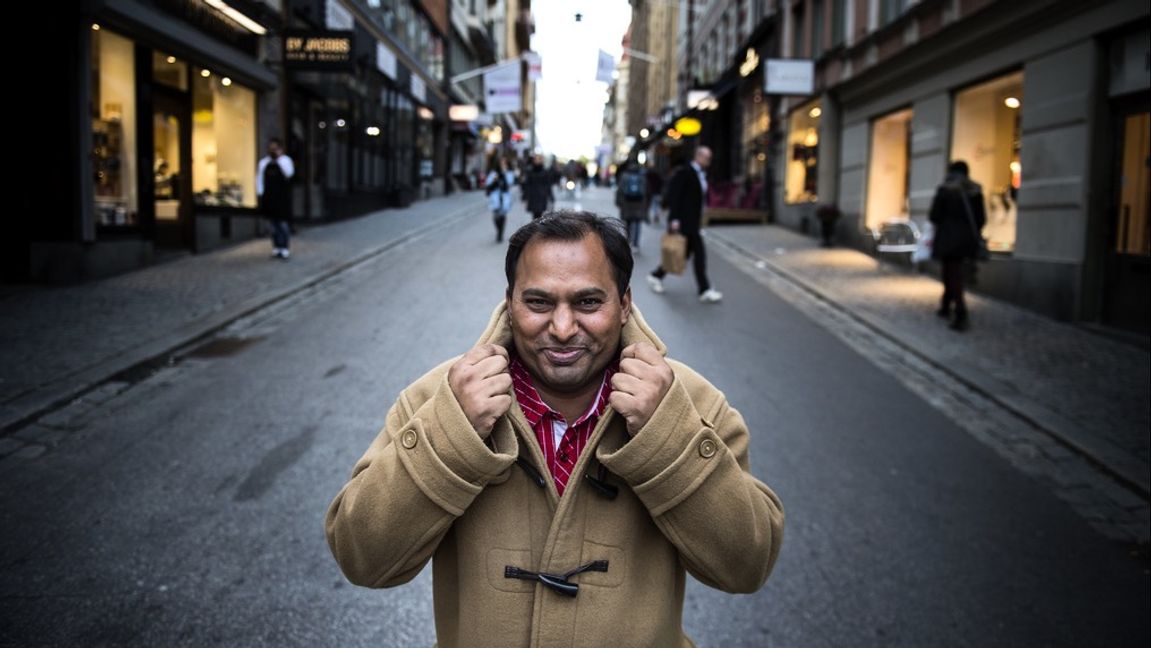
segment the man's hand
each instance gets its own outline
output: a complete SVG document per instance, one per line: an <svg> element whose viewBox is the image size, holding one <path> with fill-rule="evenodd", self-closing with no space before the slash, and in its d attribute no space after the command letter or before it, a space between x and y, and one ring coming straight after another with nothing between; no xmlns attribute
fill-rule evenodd
<svg viewBox="0 0 1151 648"><path fill-rule="evenodd" d="M626 346L621 353L620 369L612 378L612 391L609 397L609 403L626 421L629 435L635 435L647 423L670 388L674 378L672 369L654 346L645 341Z"/></svg>
<svg viewBox="0 0 1151 648"><path fill-rule="evenodd" d="M485 344L473 348L452 365L448 373L449 385L470 423L481 438L487 439L497 419L508 411L512 403L512 380L508 370L509 360L508 352L504 347L494 344Z"/></svg>

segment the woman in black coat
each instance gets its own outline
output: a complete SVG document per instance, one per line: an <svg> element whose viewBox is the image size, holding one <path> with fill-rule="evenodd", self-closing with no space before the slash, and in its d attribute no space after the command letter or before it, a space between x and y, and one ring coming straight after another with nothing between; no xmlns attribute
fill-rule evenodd
<svg viewBox="0 0 1151 648"><path fill-rule="evenodd" d="M977 258L982 242L981 231L986 221L984 202L981 186L968 178L969 168L965 161L954 161L949 166L944 182L938 187L928 216L934 227L934 237L932 245L932 257L941 262L944 287L941 306L937 313L940 317L949 318L954 314L950 328L959 331L965 330L970 326L964 296L964 268L968 260Z"/></svg>

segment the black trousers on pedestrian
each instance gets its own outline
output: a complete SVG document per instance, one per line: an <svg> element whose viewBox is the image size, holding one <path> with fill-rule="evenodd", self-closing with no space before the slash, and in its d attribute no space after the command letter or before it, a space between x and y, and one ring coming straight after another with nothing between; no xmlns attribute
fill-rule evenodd
<svg viewBox="0 0 1151 648"><path fill-rule="evenodd" d="M950 313L954 309L957 318L965 318L967 312L964 295L965 284L966 259L962 257L949 257L941 260L942 264L942 278L944 286L944 292L942 298L941 310L946 313Z"/></svg>
<svg viewBox="0 0 1151 648"><path fill-rule="evenodd" d="M707 276L706 259L706 253L700 232L680 232L686 237L686 255L693 260L693 268L700 295L711 287ZM652 276L663 280L667 273L661 266L652 271Z"/></svg>

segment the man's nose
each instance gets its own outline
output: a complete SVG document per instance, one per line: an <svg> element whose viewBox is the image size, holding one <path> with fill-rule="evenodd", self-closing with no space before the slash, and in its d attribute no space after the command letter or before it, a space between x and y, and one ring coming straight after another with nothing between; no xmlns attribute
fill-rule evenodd
<svg viewBox="0 0 1151 648"><path fill-rule="evenodd" d="M574 312L568 305L559 305L553 312L550 324L550 334L556 339L560 341L565 341L573 337L578 330L578 326Z"/></svg>

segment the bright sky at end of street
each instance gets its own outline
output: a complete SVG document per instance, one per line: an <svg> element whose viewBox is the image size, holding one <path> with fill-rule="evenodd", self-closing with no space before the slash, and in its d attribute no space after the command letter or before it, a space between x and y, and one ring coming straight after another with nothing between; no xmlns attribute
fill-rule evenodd
<svg viewBox="0 0 1151 648"><path fill-rule="evenodd" d="M532 10L535 21L535 32L531 39L532 49L541 54L542 78L537 83L536 113L538 145L545 154L553 154L563 158L595 157L595 148L600 143L604 105L607 98L607 84L595 80L599 49L607 52L619 63L622 53L622 41L630 22L631 8L628 0L541 0L533 3ZM577 22L575 16L581 13L581 20Z"/></svg>

